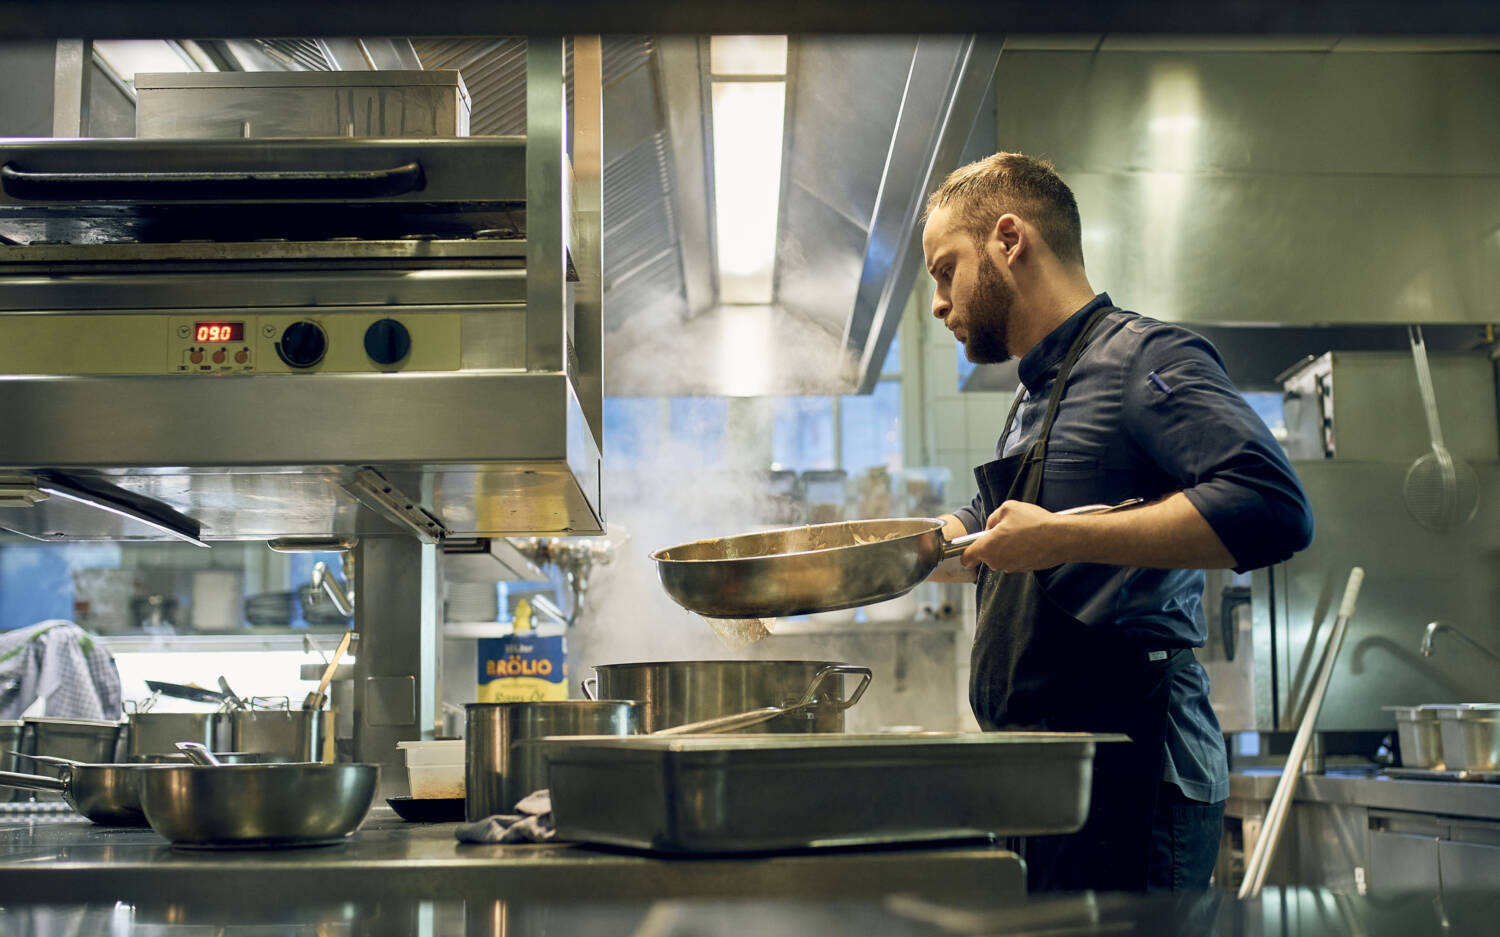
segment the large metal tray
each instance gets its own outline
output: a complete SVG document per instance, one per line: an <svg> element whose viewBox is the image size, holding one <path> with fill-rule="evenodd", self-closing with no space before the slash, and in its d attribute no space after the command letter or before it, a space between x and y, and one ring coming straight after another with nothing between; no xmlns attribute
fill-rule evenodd
<svg viewBox="0 0 1500 937"><path fill-rule="evenodd" d="M1127 740L1124 735L1001 732L882 735L831 734L651 737L556 737L531 741L544 747L558 838L668 853L735 853L883 844L971 837L1070 833L1082 827L1088 811L1095 743Z"/></svg>

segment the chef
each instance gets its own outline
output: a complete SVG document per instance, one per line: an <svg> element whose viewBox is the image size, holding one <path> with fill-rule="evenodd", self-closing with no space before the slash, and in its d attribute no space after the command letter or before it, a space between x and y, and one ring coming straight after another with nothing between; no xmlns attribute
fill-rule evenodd
<svg viewBox="0 0 1500 937"><path fill-rule="evenodd" d="M1032 889L1191 889L1208 887L1218 848L1228 781L1223 736L1209 702L1208 678L1191 649L1205 644L1204 568L1248 570L1280 562L1311 542L1313 522L1305 494L1282 449L1233 386L1214 347L1188 330L1120 309L1088 283L1082 256L1079 213L1073 194L1048 162L1016 153L999 153L954 171L929 199L922 241L926 264L935 284L932 313L950 329L975 364L1018 358L1021 387L1000 432L996 459L975 469L979 491L972 503L944 517L946 537L984 531L957 560L938 569L937 579L978 581L978 616L970 679L970 704L981 727L1126 733L1132 741L1098 745L1089 819L1079 834L1032 838L1024 846ZM1136 499L1145 504L1108 513L1064 515L1062 509Z"/></svg>

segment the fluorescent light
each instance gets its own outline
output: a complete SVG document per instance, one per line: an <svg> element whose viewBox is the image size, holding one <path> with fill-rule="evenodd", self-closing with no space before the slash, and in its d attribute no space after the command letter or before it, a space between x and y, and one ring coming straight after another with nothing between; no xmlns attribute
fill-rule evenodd
<svg viewBox="0 0 1500 937"><path fill-rule="evenodd" d="M714 75L749 75L782 76L786 74L787 50L787 36L772 36L743 35L739 36L710 36L710 72Z"/></svg>
<svg viewBox="0 0 1500 937"><path fill-rule="evenodd" d="M771 364L773 359L772 310L769 306L742 305L721 307L722 332L720 336L719 367L722 384L720 392L727 396L754 396L767 393L772 383Z"/></svg>
<svg viewBox="0 0 1500 937"><path fill-rule="evenodd" d="M716 217L721 303L770 303L780 189L785 91L785 81L715 82L712 87Z"/></svg>

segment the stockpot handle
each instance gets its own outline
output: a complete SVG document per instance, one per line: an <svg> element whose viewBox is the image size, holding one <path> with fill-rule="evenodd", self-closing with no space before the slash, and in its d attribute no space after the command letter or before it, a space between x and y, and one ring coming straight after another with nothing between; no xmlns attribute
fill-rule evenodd
<svg viewBox="0 0 1500 937"><path fill-rule="evenodd" d="M42 172L24 170L10 161L0 167L0 187L13 199L38 201L173 201L212 200L311 199L320 200L400 196L426 187L421 164L414 161L395 166L371 170L230 170L158 172Z"/></svg>
<svg viewBox="0 0 1500 937"><path fill-rule="evenodd" d="M860 674L863 679L852 695L838 706L839 712L847 709L860 699L872 678L872 671L867 667L843 664L831 664L820 669L801 698L795 702L784 706L770 706L735 714L720 716L701 721L653 731L652 736L667 736L726 732L763 723L779 716L807 709L818 704L818 691L824 682L834 676L849 674Z"/></svg>
<svg viewBox="0 0 1500 937"><path fill-rule="evenodd" d="M1130 498L1115 504L1089 504L1061 510L1053 513L1060 515L1073 515L1106 513L1140 505L1146 502L1144 498ZM944 542L941 559L946 560L963 553L966 548L986 532L982 530L977 532L966 534Z"/></svg>
<svg viewBox="0 0 1500 937"><path fill-rule="evenodd" d="M812 680L802 698L788 709L800 709L813 705L817 700L818 692L826 681L834 676L851 675L859 675L863 678L852 694L836 706L840 712L853 706L861 698L872 679L872 672L868 667L845 664L831 664L821 669Z"/></svg>
<svg viewBox="0 0 1500 937"><path fill-rule="evenodd" d="M597 684L598 678L596 674L585 678L580 683L581 689L586 699L593 701L598 699L597 692Z"/></svg>

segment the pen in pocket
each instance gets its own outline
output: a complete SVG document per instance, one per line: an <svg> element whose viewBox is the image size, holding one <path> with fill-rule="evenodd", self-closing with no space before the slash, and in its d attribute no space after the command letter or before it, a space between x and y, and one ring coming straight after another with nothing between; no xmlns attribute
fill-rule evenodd
<svg viewBox="0 0 1500 937"><path fill-rule="evenodd" d="M1165 394L1170 396L1174 391L1154 370L1147 375L1148 381Z"/></svg>

